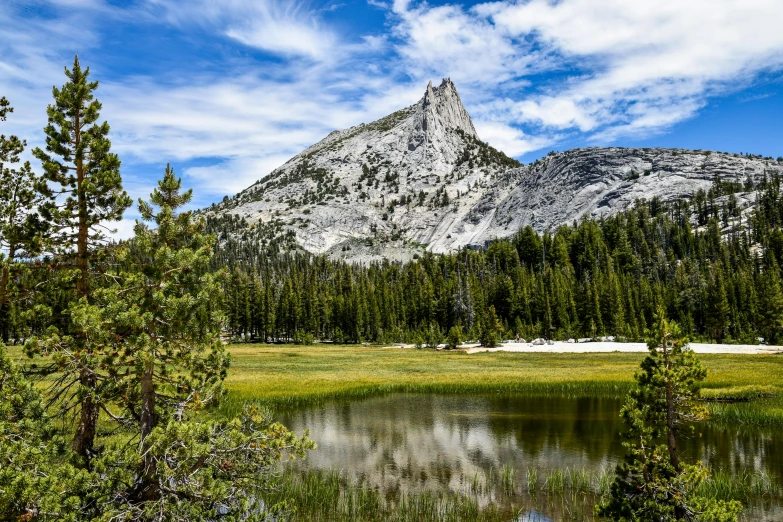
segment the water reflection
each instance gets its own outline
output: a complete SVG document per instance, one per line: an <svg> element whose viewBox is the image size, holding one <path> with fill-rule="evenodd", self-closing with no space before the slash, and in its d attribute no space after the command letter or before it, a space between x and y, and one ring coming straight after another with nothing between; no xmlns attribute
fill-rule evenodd
<svg viewBox="0 0 783 522"><path fill-rule="evenodd" d="M520 515L514 522L553 522L551 518L546 517L543 513L533 510Z"/></svg>
<svg viewBox="0 0 783 522"><path fill-rule="evenodd" d="M407 491L437 490L466 491L478 476L508 465L524 475L526 469L537 469L541 478L550 470L567 468L592 470L611 469L624 453L620 433L624 428L619 416L621 400L588 398L573 399L514 396L463 396L420 394L395 394L371 399L339 401L280 414L281 422L298 432L308 428L319 447L301 464L311 468L344 471L349 477L391 494ZM683 442L680 447L685 459L701 459L712 468L735 472L763 471L777 475L783 470L783 435L748 430L730 431L702 423L694 437ZM521 520L548 520L539 513L528 511Z"/></svg>

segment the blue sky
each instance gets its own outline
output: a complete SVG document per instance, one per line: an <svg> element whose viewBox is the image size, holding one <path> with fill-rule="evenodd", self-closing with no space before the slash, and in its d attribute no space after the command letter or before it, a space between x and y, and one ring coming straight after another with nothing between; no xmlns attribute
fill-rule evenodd
<svg viewBox="0 0 783 522"><path fill-rule="evenodd" d="M64 83L62 69L77 53L101 84L97 95L104 105L103 116L111 123L114 148L121 156L126 187L133 197L146 197L168 161L196 192L196 205L205 205L241 190L332 130L368 122L418 101L428 81L452 77L482 139L527 163L553 150L596 145L668 146L783 156L783 3L779 0L594 0L455 2L400 0L344 0L301 2L270 0L0 0L0 92L17 108L1 132L23 135L32 146L40 143L52 86Z"/></svg>

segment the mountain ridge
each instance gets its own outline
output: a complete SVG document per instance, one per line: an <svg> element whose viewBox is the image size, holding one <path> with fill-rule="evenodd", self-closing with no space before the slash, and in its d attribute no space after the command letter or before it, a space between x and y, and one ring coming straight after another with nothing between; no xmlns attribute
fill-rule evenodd
<svg viewBox="0 0 783 522"><path fill-rule="evenodd" d="M359 262L385 258L407 260L424 250L443 253L509 236L528 224L541 231L587 216L600 217L626 208L637 199L658 197L663 203L693 196L701 189L707 190L715 179L740 183L783 172L783 165L772 159L696 150L660 148L583 148L550 154L526 166L481 141L452 81L446 78L435 88L430 81L420 101L374 122L334 131L240 193L205 212L231 214L255 227L273 225L293 236L300 247L310 252ZM740 204L748 206L755 196L741 193Z"/></svg>

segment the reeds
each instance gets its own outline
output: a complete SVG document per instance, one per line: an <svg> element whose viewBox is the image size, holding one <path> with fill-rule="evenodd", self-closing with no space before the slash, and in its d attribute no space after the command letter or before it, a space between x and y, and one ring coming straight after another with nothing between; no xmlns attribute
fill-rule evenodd
<svg viewBox="0 0 783 522"><path fill-rule="evenodd" d="M287 471L280 479L276 489L265 496L265 501L269 506L285 502L284 519L291 522L316 521L405 522L455 522L469 520L480 522L506 522L494 505L481 508L475 500L466 495L428 492L417 494L402 494L397 498L389 498L377 490L360 483L352 483L340 477L339 473L332 472L312 471L301 473Z"/></svg>
<svg viewBox="0 0 783 522"><path fill-rule="evenodd" d="M747 505L764 499L779 498L783 497L783 490L779 481L774 477L765 472L744 472L737 474L733 474L722 471L712 472L710 477L699 486L699 495L720 500L738 500Z"/></svg>
<svg viewBox="0 0 783 522"><path fill-rule="evenodd" d="M331 400L352 399L362 399L396 393L428 393L446 395L493 394L502 395L523 395L541 397L569 397L577 398L586 397L623 398L631 388L630 383L597 382L562 382L527 382L496 384L485 383L415 383L367 385L344 389L321 392L314 390L303 395L301 388L291 395L281 396L265 396L245 390L238 390L229 385L229 394L222 400L218 413L225 416L233 416L239 413L248 402L264 407L275 409L291 409L306 406L322 404Z"/></svg>
<svg viewBox="0 0 783 522"><path fill-rule="evenodd" d="M388 495L360 481L350 481L339 473L315 470L300 472L289 469L282 474L274 491L264 497L268 506L284 501L288 509L284 519L293 522L313 521L402 522L454 522L466 520L482 522L507 522L511 520L539 520L526 514L543 512L557 520L594 521L593 506L608 495L615 474L608 466L597 469L568 468L543 471L533 468L526 468L524 483L517 483L515 469L507 465L499 469L476 472L464 481L467 492L429 492ZM741 520L755 520L759 512L752 510L766 502L778 505L783 495L779 481L765 473L743 473L739 475L718 471L700 486L698 495L721 500L739 500L751 509L742 516ZM503 494L504 502L494 502L497 494Z"/></svg>
<svg viewBox="0 0 783 522"><path fill-rule="evenodd" d="M740 425L755 428L783 428L783 397L776 396L769 398L762 398L749 402L724 403L720 402L708 403L708 407L711 417L711 422L734 426Z"/></svg>
<svg viewBox="0 0 783 522"><path fill-rule="evenodd" d="M503 490L506 495L513 495L514 493L515 476L516 472L513 468L507 465L504 465L501 470L501 478L500 482L502 485Z"/></svg>
<svg viewBox="0 0 783 522"><path fill-rule="evenodd" d="M746 385L742 386L734 386L722 388L705 388L701 390L701 396L705 401L726 402L745 402L761 398L767 398L774 397L780 394L781 390L777 386L765 385Z"/></svg>
<svg viewBox="0 0 783 522"><path fill-rule="evenodd" d="M453 394L523 394L533 396L623 398L633 386L633 376L644 354L620 353L553 354L549 353L488 353L469 355L462 352L453 353L356 346L301 346L231 345L232 365L226 384L227 393L217 414L228 416L238 414L246 402L277 408L292 408L342 398L362 398L398 392ZM708 372L704 397L740 397L754 402L743 404L709 403L714 418L720 422L765 426L783 426L783 400L780 395L774 398L764 398L775 390L783 390L783 357L769 355L744 355L705 354L699 356Z"/></svg>

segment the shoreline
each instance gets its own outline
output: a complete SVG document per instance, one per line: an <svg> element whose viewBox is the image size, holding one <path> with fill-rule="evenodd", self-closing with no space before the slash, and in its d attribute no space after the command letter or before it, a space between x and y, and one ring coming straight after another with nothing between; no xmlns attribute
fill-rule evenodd
<svg viewBox="0 0 783 522"><path fill-rule="evenodd" d="M648 351L646 343L614 342L597 342L571 343L560 341L556 341L551 344L535 345L531 343L504 342L498 347L488 348L475 344L462 345L461 349L470 354L490 352L543 353L609 353L613 352L634 353L643 353ZM690 348L697 354L746 354L750 355L757 354L783 354L783 346L722 344L706 343L689 343Z"/></svg>

